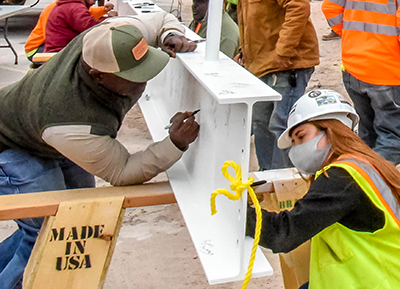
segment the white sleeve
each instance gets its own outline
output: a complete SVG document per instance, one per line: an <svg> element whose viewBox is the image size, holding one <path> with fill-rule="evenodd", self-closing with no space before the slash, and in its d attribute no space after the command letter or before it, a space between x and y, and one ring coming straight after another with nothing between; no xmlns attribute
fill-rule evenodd
<svg viewBox="0 0 400 289"><path fill-rule="evenodd" d="M142 33L148 44L155 47L160 47L164 40L167 35L171 32L178 35L185 35L185 29L183 25L179 22L175 16L169 13L162 11L162 12L143 14L128 16L112 17L106 20L108 22L113 22L115 21L122 22L136 26Z"/></svg>
<svg viewBox="0 0 400 289"><path fill-rule="evenodd" d="M42 135L42 139L49 145L53 147L63 155L89 172L109 182L113 185L118 186L136 184L142 183L149 180L161 172L166 170L174 164L184 154L172 142L168 136L162 141L151 144L146 150L131 154L127 150L119 141L108 136L102 136L91 134L91 126L87 125L66 125L62 126L54 126L46 128Z"/></svg>

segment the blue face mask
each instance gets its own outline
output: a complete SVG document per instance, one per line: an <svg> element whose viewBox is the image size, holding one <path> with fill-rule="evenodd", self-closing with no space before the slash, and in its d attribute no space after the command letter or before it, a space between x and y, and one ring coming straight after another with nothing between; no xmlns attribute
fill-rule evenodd
<svg viewBox="0 0 400 289"><path fill-rule="evenodd" d="M320 169L328 154L331 148L331 144L325 145L327 146L320 151L317 147L318 143L323 136L325 136L325 132L321 132L318 136L307 142L299 145L292 146L289 152L289 157L293 164L300 172L311 175Z"/></svg>

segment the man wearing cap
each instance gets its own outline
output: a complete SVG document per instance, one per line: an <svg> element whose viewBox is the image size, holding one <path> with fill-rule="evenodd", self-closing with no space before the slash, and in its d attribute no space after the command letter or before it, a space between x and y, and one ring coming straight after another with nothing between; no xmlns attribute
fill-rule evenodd
<svg viewBox="0 0 400 289"><path fill-rule="evenodd" d="M190 52L196 48L195 44L189 43L183 35L184 27L170 14L160 12L148 15L110 19L81 34L61 51L38 69L27 75L21 81L0 90L0 103L2 110L0 117L0 195L92 187L96 186L93 174L117 186L145 182L174 164L198 135L199 126L190 112L178 113L171 119L172 125L167 138L149 146L146 150L131 155L115 138L125 115L140 97L146 86L146 82L159 73L176 52ZM0 244L0 289L21 288L23 272L44 218L16 220L20 229ZM166 53L150 46L159 44Z"/></svg>
<svg viewBox="0 0 400 289"><path fill-rule="evenodd" d="M223 11L222 14L221 26L220 47L220 51L227 55L228 57L233 58L239 53L239 29L237 25L228 14L227 12ZM203 38L206 38L207 34L208 12L209 0L193 0L192 11L193 17L193 21L189 24L189 28Z"/></svg>

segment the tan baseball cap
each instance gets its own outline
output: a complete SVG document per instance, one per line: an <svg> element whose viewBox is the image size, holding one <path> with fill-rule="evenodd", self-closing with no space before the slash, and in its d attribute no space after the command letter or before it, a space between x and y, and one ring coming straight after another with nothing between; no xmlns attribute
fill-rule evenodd
<svg viewBox="0 0 400 289"><path fill-rule="evenodd" d="M161 50L148 46L146 41L141 32L138 28L125 22L112 22L105 23L95 27L84 36L83 40L82 55L83 59L90 67L106 73L112 73L120 77L133 82L146 82L154 77L165 67L169 60L169 55Z"/></svg>

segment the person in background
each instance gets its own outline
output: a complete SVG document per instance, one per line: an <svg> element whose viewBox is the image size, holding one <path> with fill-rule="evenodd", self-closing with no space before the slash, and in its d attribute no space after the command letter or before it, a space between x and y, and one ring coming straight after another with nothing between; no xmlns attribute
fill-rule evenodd
<svg viewBox="0 0 400 289"><path fill-rule="evenodd" d="M311 238L310 274L309 283L300 288L330 289L357 288L382 288L389 289L400 288L400 278L398 261L400 257L400 174L393 164L381 157L371 149L353 132L358 122L358 116L353 108L340 94L330 90L314 90L301 97L293 106L288 119L287 128L278 140L278 147L290 149L289 155L293 163L300 172L308 175L313 180L308 191L304 197L298 200L292 210L278 213L262 210L262 225L260 245L271 249L274 253L289 252ZM254 208L248 207L247 234L254 237L256 216Z"/></svg>
<svg viewBox="0 0 400 289"><path fill-rule="evenodd" d="M323 41L327 41L341 39L341 36L331 29L330 33L324 35L323 34L321 38Z"/></svg>
<svg viewBox="0 0 400 289"><path fill-rule="evenodd" d="M359 135L364 142L383 157L396 165L400 163L400 128L398 124L400 116L400 8L397 1L390 0L385 2L374 0L369 1L360 0L350 1L324 0L322 4L322 10L332 29L342 37L341 45L343 80L347 92L354 103L355 109L360 116Z"/></svg>
<svg viewBox="0 0 400 289"><path fill-rule="evenodd" d="M237 14L237 10L238 0L224 0L225 10L235 23L238 24Z"/></svg>
<svg viewBox="0 0 400 289"><path fill-rule="evenodd" d="M25 45L25 51L27 59L32 62L32 58L36 53L40 53L44 51L45 35L47 21L50 13L56 5L56 1L55 1L44 8L39 17L38 21L36 25L29 35ZM111 11L115 6L111 3L107 3L103 6L99 7L90 7L89 10L94 19L99 19Z"/></svg>
<svg viewBox="0 0 400 289"><path fill-rule="evenodd" d="M44 52L58 52L63 48L75 37L84 31L103 21L105 18L95 19L88 9L95 4L95 0L57 0L55 6L49 14L45 31L45 43ZM107 15L113 17L119 14L115 11L109 11Z"/></svg>
<svg viewBox="0 0 400 289"><path fill-rule="evenodd" d="M234 58L238 54L239 50L239 30L237 25L226 12L222 12L221 31L220 50L230 58ZM209 0L193 0L192 10L193 14L193 21L189 24L189 28L203 38L206 38L207 33L207 29L208 13Z"/></svg>
<svg viewBox="0 0 400 289"><path fill-rule="evenodd" d="M143 183L172 166L197 137L200 127L190 112L179 112L172 117L168 136L163 140L150 145L146 150L132 154L115 138L125 115L141 96L148 81L159 73L177 52L190 52L195 50L196 44L188 41L184 35L184 28L173 15L163 12L128 17L114 17L82 33L76 37L63 49L37 69L19 81L0 90L0 104L4 111L0 115L0 194L3 195L95 187L94 174L116 186ZM18 229L0 244L0 289L20 289L24 271L44 218L17 219ZM158 42L163 51L154 47Z"/></svg>
<svg viewBox="0 0 400 289"><path fill-rule="evenodd" d="M240 42L241 54L237 59L245 68L282 95L282 100L278 102L258 102L253 107L253 129L256 152L260 170L284 168L292 166L286 150L280 150L276 145L276 141L285 129L288 114L293 104L304 92L315 66L319 64L319 51L317 35L310 18L310 0L268 0L262 1L240 0L238 4L238 18L240 34Z"/></svg>

